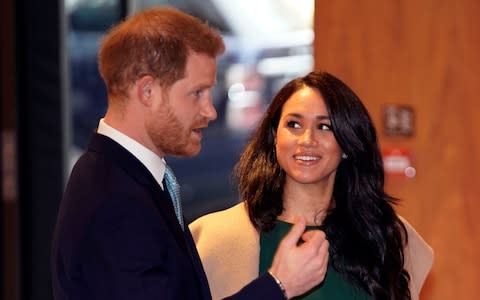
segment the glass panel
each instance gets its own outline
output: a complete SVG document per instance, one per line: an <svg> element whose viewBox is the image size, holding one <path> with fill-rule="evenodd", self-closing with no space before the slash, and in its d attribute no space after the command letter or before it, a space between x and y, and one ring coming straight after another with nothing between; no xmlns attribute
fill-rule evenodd
<svg viewBox="0 0 480 300"><path fill-rule="evenodd" d="M228 51L218 59L217 85L212 96L218 112L218 119L205 131L202 150L197 157L184 159L167 158L181 184L185 216L190 221L203 214L231 206L239 200L231 174L234 166L252 129L258 121L272 97L284 83L296 76L305 74L313 68L312 46L313 40L312 20L314 0L172 0L168 1L152 0L129 0L130 12L158 5L170 5L200 18L221 31ZM70 17L69 45L71 72L71 93L73 125L73 152L77 153L86 146L88 139L106 108L106 95L104 85L98 73L96 61L99 40L109 26L122 18L120 0L70 0L66 6ZM72 161L77 159L73 154Z"/></svg>
<svg viewBox="0 0 480 300"><path fill-rule="evenodd" d="M72 122L72 165L78 155L86 146L89 138L98 123L99 117L105 113L107 100L105 88L97 67L97 55L100 39L108 28L122 19L123 15L120 0L66 0L65 4L68 23L67 39L70 73L70 98Z"/></svg>

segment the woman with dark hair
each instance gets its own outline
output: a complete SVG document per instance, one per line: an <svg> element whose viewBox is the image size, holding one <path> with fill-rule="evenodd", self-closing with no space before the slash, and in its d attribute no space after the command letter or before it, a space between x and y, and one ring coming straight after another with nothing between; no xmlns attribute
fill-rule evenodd
<svg viewBox="0 0 480 300"><path fill-rule="evenodd" d="M212 103L212 90L216 81L217 59L225 50L224 42L219 32L201 20L170 7L153 7L137 12L111 28L102 41L99 50L98 65L108 93L108 107L104 117L99 120L97 131L93 132L88 146L76 163L71 173L60 205L52 243L51 266L54 299L124 299L141 300L162 299L211 300L211 295L198 253L182 212L179 187L172 170L166 163L167 157L191 157L198 154L202 146L203 131L218 115ZM305 222L299 222L289 233L284 247L280 247L269 272L254 278L231 294L227 299L281 299L302 294L323 280L328 265L328 243L320 230L304 232ZM300 237L305 241L300 247L296 243ZM276 277L282 278L283 284L278 284Z"/></svg>
<svg viewBox="0 0 480 300"><path fill-rule="evenodd" d="M253 277L263 273L270 264L276 248L298 215L304 216L310 228L317 228L324 231L330 244L328 269L325 279L320 285L303 295L300 299L418 299L419 292L433 261L433 251L407 222L396 214L393 207L398 201L384 192L384 172L375 129L367 110L355 93L340 80L326 72L313 72L303 77L295 79L286 84L274 98L236 166L236 173L242 203L230 209L204 216L190 225L206 272L214 298L222 296Z"/></svg>

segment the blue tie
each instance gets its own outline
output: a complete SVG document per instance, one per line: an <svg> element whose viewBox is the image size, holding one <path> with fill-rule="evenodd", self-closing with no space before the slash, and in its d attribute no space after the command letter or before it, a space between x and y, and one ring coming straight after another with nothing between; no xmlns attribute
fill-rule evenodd
<svg viewBox="0 0 480 300"><path fill-rule="evenodd" d="M169 194L170 194L176 215L182 230L184 229L184 225L182 209L181 202L180 185L179 185L173 172L169 166L165 164L165 180Z"/></svg>

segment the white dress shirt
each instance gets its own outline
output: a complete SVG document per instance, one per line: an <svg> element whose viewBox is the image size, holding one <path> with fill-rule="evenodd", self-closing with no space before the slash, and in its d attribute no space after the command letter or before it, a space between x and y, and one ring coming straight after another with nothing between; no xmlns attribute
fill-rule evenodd
<svg viewBox="0 0 480 300"><path fill-rule="evenodd" d="M99 122L97 133L108 137L112 139L123 147L128 151L134 155L148 169L163 190L164 190L162 182L164 177L165 169L165 160L161 157L160 157L152 151L126 135L107 124L102 117Z"/></svg>

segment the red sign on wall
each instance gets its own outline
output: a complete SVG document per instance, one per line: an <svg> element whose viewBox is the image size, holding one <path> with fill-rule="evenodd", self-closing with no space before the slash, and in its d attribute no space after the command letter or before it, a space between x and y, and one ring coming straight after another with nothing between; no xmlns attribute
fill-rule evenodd
<svg viewBox="0 0 480 300"><path fill-rule="evenodd" d="M411 151L409 149L401 148L387 148L382 150L383 160L385 173L389 175L398 175L405 176L411 178L416 175L416 170L413 166L413 160Z"/></svg>

